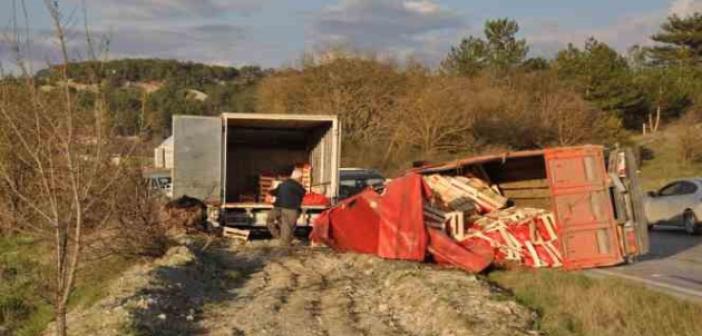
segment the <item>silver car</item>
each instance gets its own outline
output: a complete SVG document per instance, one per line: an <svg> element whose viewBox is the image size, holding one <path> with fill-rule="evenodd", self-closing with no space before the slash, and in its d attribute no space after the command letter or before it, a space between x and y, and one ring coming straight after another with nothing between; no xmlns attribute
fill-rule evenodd
<svg viewBox="0 0 702 336"><path fill-rule="evenodd" d="M670 225L683 227L690 234L700 234L702 231L702 226L699 221L702 217L702 178L690 178L672 182L657 191L650 191L644 203L645 211L650 228L654 225Z"/></svg>

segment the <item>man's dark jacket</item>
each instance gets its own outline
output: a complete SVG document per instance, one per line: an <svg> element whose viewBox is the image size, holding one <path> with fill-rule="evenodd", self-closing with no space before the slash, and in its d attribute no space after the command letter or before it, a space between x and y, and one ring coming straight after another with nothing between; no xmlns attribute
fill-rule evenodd
<svg viewBox="0 0 702 336"><path fill-rule="evenodd" d="M300 183L292 179L287 179L280 184L272 193L276 198L274 206L280 208L297 210L301 208L302 201L306 191Z"/></svg>

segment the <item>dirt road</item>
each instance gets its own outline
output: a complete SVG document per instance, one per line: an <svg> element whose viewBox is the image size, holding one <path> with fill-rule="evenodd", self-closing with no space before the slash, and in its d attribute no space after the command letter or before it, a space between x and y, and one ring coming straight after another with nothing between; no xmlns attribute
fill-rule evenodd
<svg viewBox="0 0 702 336"><path fill-rule="evenodd" d="M610 276L615 276L639 282L653 289L664 291L679 297L702 302L702 236L691 236L678 228L657 227L654 231L650 232L651 252L637 263L618 267L591 271L595 274Z"/></svg>
<svg viewBox="0 0 702 336"><path fill-rule="evenodd" d="M337 254L325 249L298 248L289 256L281 255L266 242L258 242L240 247L234 247L220 254L225 268L247 275L244 280L228 289L231 299L210 306L202 312L200 324L203 332L212 335L527 335L532 327L533 317L531 312L500 294L483 282L468 274L414 263L385 261L374 257L349 254Z"/></svg>
<svg viewBox="0 0 702 336"><path fill-rule="evenodd" d="M71 332L77 334L123 335L362 335L535 335L536 314L515 302L510 296L480 279L461 271L445 269L426 264L382 260L371 256L336 253L325 248L298 247L290 254L281 253L270 241L254 241L243 245L224 243L210 248L205 252L183 246L172 248L166 256L152 263L141 265L127 272L110 287L110 295L93 306L72 311L69 316Z"/></svg>

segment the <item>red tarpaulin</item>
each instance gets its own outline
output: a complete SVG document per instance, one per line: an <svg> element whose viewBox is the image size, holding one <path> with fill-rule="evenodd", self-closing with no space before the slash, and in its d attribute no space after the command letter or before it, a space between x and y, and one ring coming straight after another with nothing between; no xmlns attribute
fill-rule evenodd
<svg viewBox="0 0 702 336"><path fill-rule="evenodd" d="M426 198L430 197L431 192L424 182L421 176L417 174L411 173L392 181L387 187L380 201L380 221L378 255L385 258L421 261L425 259L428 238L424 222L423 205Z"/></svg>
<svg viewBox="0 0 702 336"><path fill-rule="evenodd" d="M336 206L324 212L315 222L310 238L313 242L325 244L339 251L348 251L373 254L386 258L423 261L429 249L438 262L455 266L471 272L480 272L492 262L492 251L481 246L463 246L439 231L431 232L431 241L424 220L424 201L430 197L431 192L425 184L421 176L415 173L411 173L390 182L382 196L370 189L340 203Z"/></svg>
<svg viewBox="0 0 702 336"><path fill-rule="evenodd" d="M445 264L455 266L476 273L481 271L488 267L492 262L494 258L494 254L490 245L480 245L479 242L473 246L467 247L459 244L443 232L435 229L428 229L430 239L429 248L430 253L434 256L435 261L440 264Z"/></svg>
<svg viewBox="0 0 702 336"><path fill-rule="evenodd" d="M378 248L378 234L380 217L376 209L378 205L379 195L370 188L352 197L343 201L336 206L322 213L316 220L309 239L317 243L323 243L339 251L347 251L370 254L377 254Z"/></svg>

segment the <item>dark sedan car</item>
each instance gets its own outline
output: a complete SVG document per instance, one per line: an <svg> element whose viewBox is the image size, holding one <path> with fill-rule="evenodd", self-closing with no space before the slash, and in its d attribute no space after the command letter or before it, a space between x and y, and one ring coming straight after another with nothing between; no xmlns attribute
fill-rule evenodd
<svg viewBox="0 0 702 336"><path fill-rule="evenodd" d="M384 186L385 178L377 171L373 169L353 168L340 168L340 182L339 199L344 199L355 195L361 191L369 187L376 189L380 189Z"/></svg>

